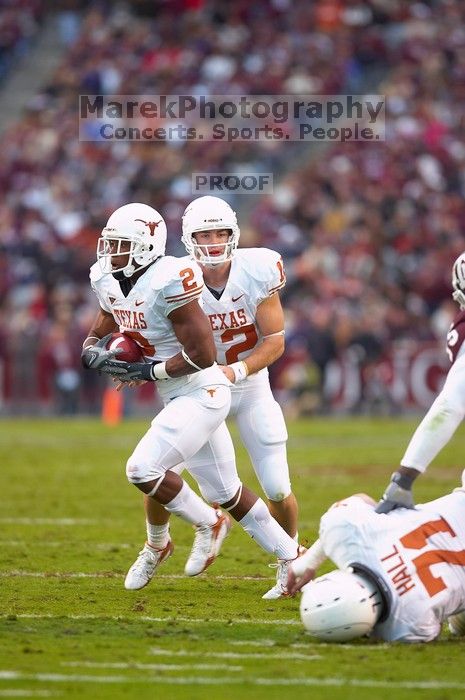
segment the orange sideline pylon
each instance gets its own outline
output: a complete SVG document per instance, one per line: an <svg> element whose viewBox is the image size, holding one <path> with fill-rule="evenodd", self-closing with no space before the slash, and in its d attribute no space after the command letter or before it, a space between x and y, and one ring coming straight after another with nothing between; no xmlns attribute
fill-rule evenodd
<svg viewBox="0 0 465 700"><path fill-rule="evenodd" d="M117 425L121 422L123 414L123 397L122 392L117 391L115 387L109 387L105 389L102 400L102 420L104 424L111 426Z"/></svg>

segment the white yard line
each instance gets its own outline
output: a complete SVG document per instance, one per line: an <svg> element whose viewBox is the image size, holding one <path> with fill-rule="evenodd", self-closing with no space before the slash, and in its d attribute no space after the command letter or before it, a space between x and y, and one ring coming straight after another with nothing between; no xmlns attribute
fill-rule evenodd
<svg viewBox="0 0 465 700"><path fill-rule="evenodd" d="M113 572L94 572L90 573L82 572L40 572L18 571L13 570L6 572L0 572L0 578L58 578L62 579L85 578L120 578L124 575Z"/></svg>
<svg viewBox="0 0 465 700"><path fill-rule="evenodd" d="M17 547L22 547L22 546L35 549L39 547L46 547L57 548L67 546L70 544L63 541L41 541L29 539L30 540L0 540L0 547L6 546ZM126 549L137 549L137 545L126 543L90 543L86 541L73 541L73 547L81 545L87 548L91 547L97 549L109 550L117 548Z"/></svg>
<svg viewBox="0 0 465 700"><path fill-rule="evenodd" d="M0 690L0 697L18 698L23 697L56 697L61 695L61 692L55 692L44 690L33 690L13 688L6 688Z"/></svg>
<svg viewBox="0 0 465 700"><path fill-rule="evenodd" d="M76 578L122 578L124 574L110 571L106 572L35 572L19 570L11 570L9 571L0 571L0 578L18 578L22 577L37 578L61 578L65 579ZM238 576L230 575L219 575L215 576L207 575L200 580L236 580L264 582L274 580L274 577ZM186 575L182 574L175 574L169 575L157 575L157 579L187 579Z"/></svg>
<svg viewBox="0 0 465 700"><path fill-rule="evenodd" d="M425 690L432 689L456 689L461 690L465 689L465 683L451 682L437 680L421 681L382 681L374 679L354 679L338 677L318 678L307 677L303 678L277 679L258 677L243 678L231 677L200 677L196 676L180 677L162 677L158 676L148 677L121 675L86 675L47 673L39 673L35 674L9 670L2 670L0 674L0 680L57 682L76 683L110 684L115 683L126 684L190 685L211 685L276 686L284 687L288 686L341 687L354 687Z"/></svg>
<svg viewBox="0 0 465 700"><path fill-rule="evenodd" d="M248 646L264 648L283 648L276 640L268 639L260 639L256 640L228 640L229 645L244 646ZM364 643L363 645L349 644L345 643L339 646L339 651L343 651L349 649L355 649L359 651L362 649L377 650L386 650L390 644L374 642L371 644ZM309 636L309 641L304 643L291 643L284 648L298 649L307 649L314 646L316 650L323 647L329 647L334 649L334 644L318 642L314 642Z"/></svg>
<svg viewBox="0 0 465 700"><path fill-rule="evenodd" d="M230 640L228 643L232 645L243 646L257 646L261 648L266 647L272 647L276 646L276 641L271 639L259 639L257 640L250 640L246 641L240 640Z"/></svg>
<svg viewBox="0 0 465 700"><path fill-rule="evenodd" d="M96 668L113 669L128 669L161 671L180 670L224 670L232 672L236 671L239 672L243 670L243 666L234 666L227 664L147 664L119 662L96 662L73 661L69 662L61 662L60 666L71 667Z"/></svg>
<svg viewBox="0 0 465 700"><path fill-rule="evenodd" d="M27 525L45 525L64 526L87 525L94 525L98 522L92 519L78 518L41 518L19 517L4 517L0 519L0 524Z"/></svg>
<svg viewBox="0 0 465 700"><path fill-rule="evenodd" d="M282 652L276 653L263 653L215 652L208 651L208 656L212 658L247 659L287 659L308 661L321 659L321 655L308 655L297 653ZM175 651L158 648L152 648L148 651L153 655L160 656L183 657L196 657L203 656L205 652L201 651L196 652L184 650Z"/></svg>
<svg viewBox="0 0 465 700"><path fill-rule="evenodd" d="M97 621L104 620L135 622L143 621L147 622L168 623L176 623L209 624L214 623L223 625L240 624L253 625L258 624L286 626L291 625L296 625L301 626L300 620L294 619L273 619L233 618L208 620L203 618L175 617L170 616L164 617L143 616L131 618L124 615L119 616L101 615L61 615L45 614L1 613L0 619L11 619L12 617L16 619L55 619L84 620L93 620Z"/></svg>

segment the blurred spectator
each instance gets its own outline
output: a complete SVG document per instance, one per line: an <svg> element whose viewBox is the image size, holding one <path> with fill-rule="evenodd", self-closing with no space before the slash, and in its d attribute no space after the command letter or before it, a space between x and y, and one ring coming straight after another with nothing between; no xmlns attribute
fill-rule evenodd
<svg viewBox="0 0 465 700"><path fill-rule="evenodd" d="M44 13L43 0L2 0L0 14L0 83L19 59L27 53L37 32Z"/></svg>
<svg viewBox="0 0 465 700"><path fill-rule="evenodd" d="M60 32L69 49L63 62L42 93L33 100L24 116L2 139L0 225L2 312L15 319L8 327L11 399L18 402L38 390L28 368L36 365L35 347L42 347L41 362L62 376L55 393L55 410L76 410L75 379L68 373L72 352L65 338L79 347L68 321L56 319L55 290L68 285L73 319L84 319L94 308L85 287L100 228L112 210L127 201L146 201L162 211L169 225L171 253L182 254L179 219L190 196L190 175L192 171L231 172L249 167L282 175L273 195L259 198L242 224L243 244L275 247L285 258L289 279L283 300L294 315L285 362L272 371L276 384L284 391L310 392L305 410L330 410L332 398L324 387L334 380L334 361L349 357L361 376L362 389L351 405L383 393L382 404L397 406L388 385L387 358L410 339L423 343L437 339L437 327L445 327L451 262L464 250L465 208L465 5L459 0L431 0L420 2L373 0L307 2L283 0L248 2L166 0L162 3L89 3L86 13L80 14L81 2L60 2ZM378 92L387 94L387 142L331 144L319 152L300 144L170 142L153 144L80 142L76 139L77 95L81 92L135 94L255 94L299 92L334 93L366 89L370 77L383 76ZM89 410L95 399L83 398L102 387L85 387L80 379L79 408ZM24 395L14 382L24 382ZM74 335L86 325L77 322ZM237 209L242 200L231 198Z"/></svg>

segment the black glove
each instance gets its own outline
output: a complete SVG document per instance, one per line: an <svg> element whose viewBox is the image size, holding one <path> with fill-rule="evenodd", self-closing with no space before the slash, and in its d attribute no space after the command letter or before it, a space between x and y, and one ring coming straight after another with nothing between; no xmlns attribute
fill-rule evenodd
<svg viewBox="0 0 465 700"><path fill-rule="evenodd" d="M99 367L100 372L103 373L108 374L122 382L141 381L157 381L157 378L153 374L154 367L160 363L156 362L147 363L143 362L130 363L107 358L102 366Z"/></svg>
<svg viewBox="0 0 465 700"><path fill-rule="evenodd" d="M392 474L391 480L382 498L377 505L375 509L375 513L386 513L398 508L405 508L414 509L412 489L413 478L402 474L397 471Z"/></svg>
<svg viewBox="0 0 465 700"><path fill-rule="evenodd" d="M109 351L106 346L112 334L109 334L98 340L98 342L83 349L81 356L82 365L86 369L95 369L100 370L103 364L112 359L118 354L122 352L122 348L117 348Z"/></svg>

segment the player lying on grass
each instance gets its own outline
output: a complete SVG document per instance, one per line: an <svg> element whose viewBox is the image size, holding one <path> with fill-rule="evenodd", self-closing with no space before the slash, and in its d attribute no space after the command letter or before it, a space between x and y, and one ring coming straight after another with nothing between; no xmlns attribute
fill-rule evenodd
<svg viewBox="0 0 465 700"><path fill-rule="evenodd" d="M242 484L237 474L232 441L224 421L229 411L231 399L230 381L216 364L214 341L209 321L199 305L203 282L201 270L193 260L165 256L166 228L164 220L156 210L144 204L134 203L119 208L110 217L99 240L97 251L98 262L92 266L90 275L92 287L99 301L100 309L83 347L82 360L85 367L109 374L120 382L155 381L164 405L130 456L126 468L127 477L138 489L196 528L193 547L185 567L185 574L195 577L213 562L230 527L230 517L202 500L172 468L186 461L206 501L219 504L232 515L260 546L280 559L287 576L287 563L299 554L299 546L271 516L264 502ZM106 349L107 336L116 330L128 334L143 347L146 362L127 363L117 359L116 350ZM169 541L159 553L161 561L169 556L173 546Z"/></svg>
<svg viewBox="0 0 465 700"><path fill-rule="evenodd" d="M366 634L385 641L424 642L434 640L440 633L442 624L448 617L451 632L465 634L465 470L462 476L462 486L445 496L410 509L400 508L385 514L375 513L375 501L364 494L357 494L333 505L321 518L319 538L309 550L289 566L288 590L291 595L302 589L301 614L305 627L318 638L331 641L345 641ZM315 579L316 571L327 557L339 568Z"/></svg>
<svg viewBox="0 0 465 700"><path fill-rule="evenodd" d="M284 352L284 316L278 293L285 283L284 269L280 255L269 249L237 249L240 233L235 213L228 204L218 197L206 196L196 199L188 205L183 217L183 242L191 259L201 264L203 275L202 308L207 315L212 329L221 370L231 383L232 400L229 415L236 418L240 436L249 454L257 477L267 498L271 514L292 538L297 539L297 503L291 488L286 451L287 431L282 411L271 391L267 367ZM168 523L170 514L155 500L145 497L147 542L126 576L125 587L133 591L144 587L152 578L161 561L161 553L171 544ZM262 597L275 600L286 594L287 564L278 562L276 584Z"/></svg>
<svg viewBox="0 0 465 700"><path fill-rule="evenodd" d="M465 253L462 253L454 263L452 273L453 298L461 308L450 327L447 337L447 351L451 364L443 389L433 403L415 432L402 459L400 468L394 473L381 501L377 506L377 512L383 513L398 507L413 507L412 485L415 479L424 472L437 455L449 441L465 416Z"/></svg>

